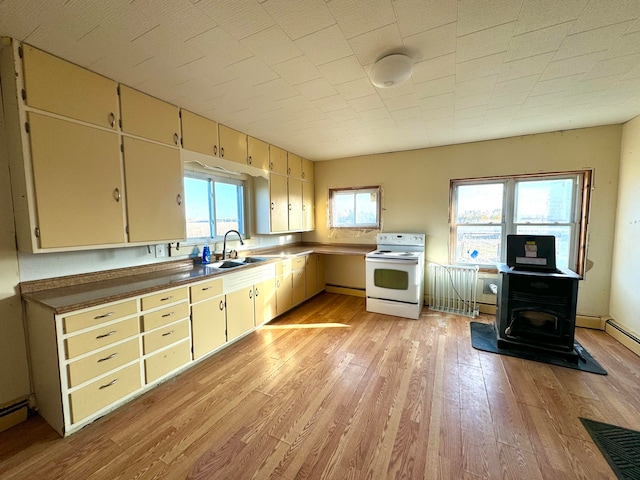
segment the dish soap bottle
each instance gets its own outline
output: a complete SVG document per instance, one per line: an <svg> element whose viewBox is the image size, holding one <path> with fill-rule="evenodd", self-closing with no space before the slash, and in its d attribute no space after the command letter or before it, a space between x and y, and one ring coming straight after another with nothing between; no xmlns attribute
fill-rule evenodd
<svg viewBox="0 0 640 480"><path fill-rule="evenodd" d="M211 261L211 256L210 249L208 245L204 245L202 255L202 264L205 265L210 263Z"/></svg>

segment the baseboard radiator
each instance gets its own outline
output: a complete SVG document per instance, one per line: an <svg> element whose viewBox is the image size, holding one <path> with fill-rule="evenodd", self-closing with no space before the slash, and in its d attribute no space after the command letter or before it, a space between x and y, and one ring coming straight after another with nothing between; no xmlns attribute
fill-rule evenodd
<svg viewBox="0 0 640 480"><path fill-rule="evenodd" d="M479 314L479 307L477 301L478 266L466 266L444 265L429 263L429 306L431 310L467 316L474 318Z"/></svg>

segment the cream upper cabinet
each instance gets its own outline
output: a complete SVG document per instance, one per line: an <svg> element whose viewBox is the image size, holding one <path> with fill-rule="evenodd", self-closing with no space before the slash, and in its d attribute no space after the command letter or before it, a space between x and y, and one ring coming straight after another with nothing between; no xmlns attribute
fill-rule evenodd
<svg viewBox="0 0 640 480"><path fill-rule="evenodd" d="M302 182L302 231L309 231L315 229L315 212L314 187L313 183L306 182Z"/></svg>
<svg viewBox="0 0 640 480"><path fill-rule="evenodd" d="M200 358L226 343L225 299L224 295L212 297L191 306L192 330L193 352L194 359Z"/></svg>
<svg viewBox="0 0 640 480"><path fill-rule="evenodd" d="M216 122L183 109L180 114L181 118L182 134L182 144L183 148L189 150L209 155L218 156L218 124Z"/></svg>
<svg viewBox="0 0 640 480"><path fill-rule="evenodd" d="M254 317L254 291L253 284L244 288L239 289L233 292L226 294L226 298L227 310L226 309L227 335L228 341L231 341L254 328L255 324Z"/></svg>
<svg viewBox="0 0 640 480"><path fill-rule="evenodd" d="M117 83L107 78L27 45L23 45L24 91L25 102L28 106L114 130L118 128L117 122L118 108Z"/></svg>
<svg viewBox="0 0 640 480"><path fill-rule="evenodd" d="M269 149L269 154L270 158L269 162L269 168L272 173L276 173L282 175L287 175L287 152L280 148L270 144Z"/></svg>
<svg viewBox="0 0 640 480"><path fill-rule="evenodd" d="M271 174L269 179L270 195L271 202L270 207L270 218L271 232L283 232L288 230L288 208L287 185L287 177L279 175L275 175Z"/></svg>
<svg viewBox="0 0 640 480"><path fill-rule="evenodd" d="M314 163L308 159L302 158L301 162L302 166L302 173L301 177L304 181L309 182L314 182Z"/></svg>
<svg viewBox="0 0 640 480"><path fill-rule="evenodd" d="M219 157L228 160L243 164L247 164L247 135L221 124L219 126L219 134L220 148Z"/></svg>
<svg viewBox="0 0 640 480"><path fill-rule="evenodd" d="M302 161L301 157L288 151L287 158L287 167L288 165L287 174L290 176L298 179L302 178Z"/></svg>
<svg viewBox="0 0 640 480"><path fill-rule="evenodd" d="M288 231L301 231L303 228L303 212L302 208L303 204L303 182L290 176L287 180L288 188Z"/></svg>
<svg viewBox="0 0 640 480"><path fill-rule="evenodd" d="M247 138L248 164L263 170L269 170L269 144L258 139L248 136Z"/></svg>
<svg viewBox="0 0 640 480"><path fill-rule="evenodd" d="M180 125L179 108L156 98L133 89L124 85L120 85L120 100L122 129L123 133L134 135L170 145L178 146Z"/></svg>
<svg viewBox="0 0 640 480"><path fill-rule="evenodd" d="M118 134L51 117L29 112L29 134L37 216L37 227L40 235L39 246L43 249L121 243L125 242L122 175Z"/></svg>
<svg viewBox="0 0 640 480"><path fill-rule="evenodd" d="M127 213L130 242L162 242L183 240L186 234L183 183L183 171L179 150L174 148L128 137L123 138L124 151L125 178L127 195Z"/></svg>

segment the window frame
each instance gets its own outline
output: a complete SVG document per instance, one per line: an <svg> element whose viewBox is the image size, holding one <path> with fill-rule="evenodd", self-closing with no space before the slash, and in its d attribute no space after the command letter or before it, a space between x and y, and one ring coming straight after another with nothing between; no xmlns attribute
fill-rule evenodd
<svg viewBox="0 0 640 480"><path fill-rule="evenodd" d="M242 234L243 238L248 238L247 229L248 206L247 199L247 183L244 179L212 174L213 173L194 171L186 171L183 175L183 180L189 178L208 182L209 231L214 234L212 236L198 237L186 237L186 243L201 243L202 241L215 242L223 240L223 236L216 235L216 216L217 214L215 202L215 183L222 183L234 185L242 187L242 195L237 195L239 218L239 226L238 231ZM185 188L185 198L186 196L186 186Z"/></svg>
<svg viewBox="0 0 640 480"><path fill-rule="evenodd" d="M372 185L368 186L331 188L330 187L328 194L328 226L330 229L341 230L368 230L377 231L381 230L382 220L381 216L382 212L382 189L380 185ZM373 193L375 192L377 197L376 214L376 224L363 224L359 225L357 224L346 226L334 226L334 212L333 203L335 194L344 193L347 192L352 192L354 196L354 202L356 194L366 192Z"/></svg>
<svg viewBox="0 0 640 480"><path fill-rule="evenodd" d="M486 263L457 262L457 227L462 226L500 226L500 262L506 261L506 238L508 234L515 234L519 225L528 225L530 224L515 221L516 193L518 183L530 181L558 180L570 178L575 181L571 209L573 222L567 223L558 223L559 226L570 226L571 235L568 268L581 275L585 273L587 233L593 171L588 169L583 170L487 177L468 179L450 179L449 224L450 235L449 244L449 261L454 264L465 265L477 265L483 270L496 270ZM463 185L499 184L503 183L502 214L501 223L456 223L457 193L457 187ZM529 225L554 225L554 223L535 223Z"/></svg>

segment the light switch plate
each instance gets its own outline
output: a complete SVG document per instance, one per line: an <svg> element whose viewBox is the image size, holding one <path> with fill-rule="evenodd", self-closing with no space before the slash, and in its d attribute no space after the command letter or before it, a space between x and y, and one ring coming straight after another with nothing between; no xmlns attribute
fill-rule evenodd
<svg viewBox="0 0 640 480"><path fill-rule="evenodd" d="M155 246L155 254L156 258L165 257L166 255L166 245L162 244L160 244Z"/></svg>

